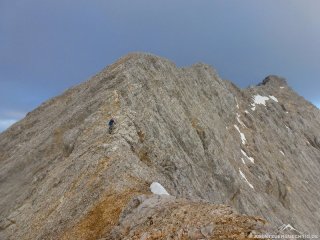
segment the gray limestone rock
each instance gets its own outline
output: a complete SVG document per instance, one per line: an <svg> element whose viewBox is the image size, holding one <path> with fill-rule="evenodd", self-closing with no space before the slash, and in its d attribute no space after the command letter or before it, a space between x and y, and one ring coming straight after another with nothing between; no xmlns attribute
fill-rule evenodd
<svg viewBox="0 0 320 240"><path fill-rule="evenodd" d="M320 234L320 111L293 91L282 77L269 76L259 85L245 89L240 89L230 82L221 79L213 68L204 64L197 64L187 68L178 68L170 61L150 54L134 53L122 58L86 82L70 89L61 95L44 103L0 135L0 239L97 239L108 236L126 213L122 211L134 196L150 193L149 187L152 182L160 182L171 195L180 198L217 204L228 204L242 214L261 216L274 227L289 223L301 232L313 234ZM107 123L113 117L117 127L109 134ZM211 228L203 225L195 233L210 234Z"/></svg>

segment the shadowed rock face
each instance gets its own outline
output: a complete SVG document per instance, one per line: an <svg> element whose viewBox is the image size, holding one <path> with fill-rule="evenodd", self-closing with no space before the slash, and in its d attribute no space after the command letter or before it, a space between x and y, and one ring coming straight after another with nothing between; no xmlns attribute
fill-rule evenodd
<svg viewBox="0 0 320 240"><path fill-rule="evenodd" d="M44 103L19 122L0 135L0 239L119 239L134 239L144 232L148 232L144 239L162 239L169 236L170 228L181 216L175 217L162 212L168 208L180 215L186 208L193 212L197 209L216 209L214 219L225 219L223 204L230 205L241 214L260 216L268 221L272 229L288 223L303 233L316 234L320 232L320 111L293 91L281 77L269 76L258 86L241 90L230 82L220 79L215 70L204 64L197 64L187 68L178 68L168 60L147 54L130 54L108 67L88 81L67 91L61 95ZM230 219L230 229L239 229L232 233L236 239L244 239L261 228L247 222L261 220L234 214ZM208 218L199 218L199 224L183 220L182 233L198 232L207 227L208 239L214 239L219 237L217 228L209 227L218 224ZM152 182L159 182L174 198L167 197L163 200L150 200L148 196L132 207L132 200L144 194L151 194L149 187ZM143 216L158 216L155 229L148 224L149 219ZM113 117L116 122L115 128L110 135L107 123ZM140 216L139 205L147 207L145 215ZM162 233L158 228L161 224L166 226Z"/></svg>

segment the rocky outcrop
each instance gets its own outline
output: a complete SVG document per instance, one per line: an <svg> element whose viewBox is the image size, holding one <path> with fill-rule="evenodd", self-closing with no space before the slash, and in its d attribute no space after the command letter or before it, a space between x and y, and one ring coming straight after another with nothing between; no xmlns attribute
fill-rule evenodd
<svg viewBox="0 0 320 240"><path fill-rule="evenodd" d="M177 68L174 63L162 58L147 54L128 54L88 81L67 91L61 95L44 103L6 131L0 135L0 217L0 239L97 239L101 238L128 239L135 236L144 239L163 239L174 227L180 235L180 239L186 239L194 231L196 235L208 226L208 239L215 239L221 233L239 240L248 237L250 233L262 229L263 221L255 220L262 218L269 222L270 229L289 223L301 232L315 234L320 233L320 193L319 189L320 155L319 141L320 135L320 111L294 92L281 77L270 76L257 86L246 89L240 89L230 82L220 79L213 67L203 64L197 64L187 68ZM152 182L159 182L172 197L152 197L149 188ZM116 121L115 129L109 134L107 122L112 116ZM196 219L183 219L181 214L185 211ZM146 198L133 208L132 200ZM231 229L218 222L225 218ZM155 225L150 227L147 222L154 216ZM239 214L227 207L219 204L231 205ZM138 210L140 205L147 207L143 210ZM134 209L127 213L130 206ZM248 217L242 214L260 217ZM163 231L159 233L161 224Z"/></svg>
<svg viewBox="0 0 320 240"><path fill-rule="evenodd" d="M248 239L252 238L257 234L267 230L265 227L265 221L259 218L239 215L234 212L231 207L222 205L216 205L205 202L194 202L184 199L177 199L171 196L148 196L142 195L132 199L126 208L120 216L119 221L119 226L115 227L106 239Z"/></svg>

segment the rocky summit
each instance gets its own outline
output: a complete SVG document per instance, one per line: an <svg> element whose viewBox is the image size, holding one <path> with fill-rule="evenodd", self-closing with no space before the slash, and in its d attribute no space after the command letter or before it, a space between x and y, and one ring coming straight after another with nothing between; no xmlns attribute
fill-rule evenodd
<svg viewBox="0 0 320 240"><path fill-rule="evenodd" d="M269 76L256 86L241 90L231 82L221 79L212 67L201 63L185 68L180 68L170 61L150 54L134 53L122 58L89 80L44 103L0 135L0 239L20 240L43 239L74 240L89 239L250 239L260 234L275 233L289 228L304 234L320 234L320 111L290 88L285 79L277 76ZM110 118L116 121L109 131L108 123Z"/></svg>

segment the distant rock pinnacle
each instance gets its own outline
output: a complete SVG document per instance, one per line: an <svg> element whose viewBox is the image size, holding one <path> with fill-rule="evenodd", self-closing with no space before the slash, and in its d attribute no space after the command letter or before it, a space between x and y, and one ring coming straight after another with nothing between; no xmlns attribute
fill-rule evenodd
<svg viewBox="0 0 320 240"><path fill-rule="evenodd" d="M274 75L269 75L271 76L267 76L262 82L263 83L258 84L258 86L265 85L282 86L287 86L287 82L284 78Z"/></svg>

